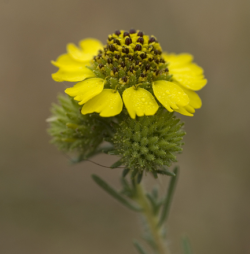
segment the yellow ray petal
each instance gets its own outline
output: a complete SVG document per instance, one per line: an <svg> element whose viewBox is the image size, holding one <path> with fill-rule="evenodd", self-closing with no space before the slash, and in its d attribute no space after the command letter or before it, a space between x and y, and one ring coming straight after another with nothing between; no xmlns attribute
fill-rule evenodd
<svg viewBox="0 0 250 254"><path fill-rule="evenodd" d="M82 50L78 48L75 44L71 43L70 42L67 46L67 51L72 58L80 62L85 62L89 61L93 58L94 54L92 53L86 53Z"/></svg>
<svg viewBox="0 0 250 254"><path fill-rule="evenodd" d="M183 86L191 90L192 90L196 91L201 89L207 84L207 80L200 76L196 77L192 75L184 74L186 73L182 74L181 73L179 74L174 74L173 79Z"/></svg>
<svg viewBox="0 0 250 254"><path fill-rule="evenodd" d="M180 85L180 86L187 95L188 95L189 99L190 100L188 105L182 107L178 107L180 108L175 110L175 111L184 115L189 116L193 116L194 112L195 114L195 109L197 109L201 107L202 106L202 102L200 98L197 93L184 87Z"/></svg>
<svg viewBox="0 0 250 254"><path fill-rule="evenodd" d="M81 40L79 44L81 48L82 48L84 53L89 53L94 55L97 54L98 50L102 49L103 47L102 43L98 40L90 38L86 38L88 39Z"/></svg>
<svg viewBox="0 0 250 254"><path fill-rule="evenodd" d="M175 83L163 80L161 80L153 82L153 90L156 97L167 110L171 112L174 110L179 108L179 106L184 106L188 104L189 103L189 99L186 93L176 84Z"/></svg>
<svg viewBox="0 0 250 254"><path fill-rule="evenodd" d="M175 111L183 115L189 116L193 116L193 113L188 112L185 107L178 107L180 108L175 110Z"/></svg>
<svg viewBox="0 0 250 254"><path fill-rule="evenodd" d="M185 110L191 114L195 113L195 109L191 106L190 105L189 103L188 105L183 107L184 109L185 107Z"/></svg>
<svg viewBox="0 0 250 254"><path fill-rule="evenodd" d="M65 81L72 82L76 82L81 81L87 78L95 76L93 72L87 68L86 67L83 67L75 69L64 68L60 68L57 72L52 74L52 77L55 81L60 82Z"/></svg>
<svg viewBox="0 0 250 254"><path fill-rule="evenodd" d="M110 117L114 116L118 114L122 111L123 105L123 103L120 94L111 89L104 89L101 93L90 100L84 105L81 111L81 113L85 115L86 114L95 112L100 113L100 116L105 117Z"/></svg>
<svg viewBox="0 0 250 254"><path fill-rule="evenodd" d="M194 57L190 54L186 53L178 54L179 55L172 53L168 54L164 52L163 55L164 60L167 62L169 62L172 67L175 67L185 65L192 62L193 58Z"/></svg>
<svg viewBox="0 0 250 254"><path fill-rule="evenodd" d="M71 96L72 97L74 97L74 100L79 101L79 105L81 105L85 103L94 97L102 92L104 85L104 79L98 78L91 78L78 83L72 87L65 90L65 93Z"/></svg>
<svg viewBox="0 0 250 254"><path fill-rule="evenodd" d="M203 76L203 69L199 66L193 63L192 64L188 64L183 66L177 67L172 67L171 63L170 65L169 63L169 69L172 75L173 74L183 74L190 75L195 77L199 76Z"/></svg>
<svg viewBox="0 0 250 254"><path fill-rule="evenodd" d="M98 50L102 48L102 44L98 40L92 39L86 39L79 42L81 48L78 48L75 44L71 43L70 42L67 46L67 51L71 57L77 61L82 62L86 62L90 61L93 57L95 55L97 55L98 51Z"/></svg>
<svg viewBox="0 0 250 254"><path fill-rule="evenodd" d="M192 63L193 57L192 55L184 53L185 54L169 54L165 53L164 52L163 57L169 64L168 69L169 67L169 73L173 75L173 79L183 86L189 89L194 90L199 90L205 86L207 82L203 75L203 70L201 67L194 63Z"/></svg>
<svg viewBox="0 0 250 254"><path fill-rule="evenodd" d="M197 109L201 107L202 106L202 102L198 94L195 92L184 87L181 87L183 90L188 96L190 101L188 105L192 107L193 108Z"/></svg>
<svg viewBox="0 0 250 254"><path fill-rule="evenodd" d="M77 61L74 59L68 54L64 54L60 56L59 56L56 61L51 61L52 64L60 68L69 69L78 69L83 67L87 64L89 64L89 62L81 62Z"/></svg>
<svg viewBox="0 0 250 254"><path fill-rule="evenodd" d="M152 94L146 90L142 88L135 89L134 87L129 87L131 88L126 89L123 94L123 100L126 107L131 118L135 119L136 115L140 116L149 115L154 115L158 109L159 107Z"/></svg>

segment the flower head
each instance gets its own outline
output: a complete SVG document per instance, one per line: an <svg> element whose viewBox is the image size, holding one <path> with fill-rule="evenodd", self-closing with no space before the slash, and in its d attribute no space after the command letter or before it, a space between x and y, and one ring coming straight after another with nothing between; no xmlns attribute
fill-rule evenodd
<svg viewBox="0 0 250 254"><path fill-rule="evenodd" d="M144 35L143 32L132 29L128 32L124 31L117 31L108 37L107 43L104 47L99 41L92 39L87 39L80 42L79 48L72 44L67 44L67 49L68 53L60 56L53 64L59 68L58 72L52 74L53 80L60 82L62 81L79 82L72 87L65 90L65 92L79 102L79 105L83 105L81 112L85 115L90 113L97 112L103 117L111 117L120 114L123 109L124 104L131 118L135 119L138 116L145 116L154 115L157 111L159 107L164 107L170 112L176 111L184 115L192 116L196 109L201 107L201 100L195 91L200 90L207 82L203 75L203 69L192 62L193 58L190 54L181 54L177 55L164 53L157 39L153 36Z"/></svg>
<svg viewBox="0 0 250 254"><path fill-rule="evenodd" d="M172 162L176 162L176 153L181 153L183 144L182 140L185 133L182 128L183 123L171 113L170 113L162 108L153 116L146 116L135 119L125 119L120 122L112 139L112 143L114 144L116 154L121 156L120 162L128 168L133 171L133 175L135 176L144 172L144 171L151 172L155 175L163 170L165 166L171 166Z"/></svg>
<svg viewBox="0 0 250 254"><path fill-rule="evenodd" d="M60 150L69 152L73 151L84 157L88 157L88 155L95 151L99 145L103 142L103 137L106 136L109 131L108 127L108 118L102 119L100 120L100 116L89 115L83 116L79 111L79 106L76 104L78 103L68 96L64 96L60 95L58 98L58 104L53 104L51 110L52 116L46 120L50 125L48 131L52 137L51 142L55 144L58 148Z"/></svg>

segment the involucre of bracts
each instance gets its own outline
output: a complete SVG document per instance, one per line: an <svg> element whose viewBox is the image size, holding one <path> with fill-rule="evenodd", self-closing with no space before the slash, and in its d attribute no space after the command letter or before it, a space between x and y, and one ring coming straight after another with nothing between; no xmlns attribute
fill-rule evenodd
<svg viewBox="0 0 250 254"><path fill-rule="evenodd" d="M46 120L51 124L48 131L52 138L51 143L55 144L58 148L60 150L67 152L72 151L76 151L82 154L87 154L93 152L100 145L104 138L110 131L108 123L109 119L101 118L95 114L90 114L85 116L80 113L80 108L77 102L68 96L58 95L58 104L53 104L51 108L52 116Z"/></svg>
<svg viewBox="0 0 250 254"><path fill-rule="evenodd" d="M145 171L152 172L156 177L158 172L164 169L164 166L170 166L172 162L176 162L176 153L180 153L182 150L181 146L184 144L182 140L185 133L182 129L183 123L171 113L162 108L153 116L146 116L137 118L136 120L128 118L121 122L113 138L114 146L117 154L121 156L121 163L134 172L133 175L141 174Z"/></svg>

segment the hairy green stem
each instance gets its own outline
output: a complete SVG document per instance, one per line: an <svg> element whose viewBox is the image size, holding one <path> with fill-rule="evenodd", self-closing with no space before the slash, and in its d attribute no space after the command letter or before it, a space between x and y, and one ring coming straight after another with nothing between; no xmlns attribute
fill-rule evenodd
<svg viewBox="0 0 250 254"><path fill-rule="evenodd" d="M142 209L142 212L141 212L144 216L147 222L151 236L157 250L158 254L170 254L170 253L163 238L161 230L162 229L158 224L159 218L155 215L151 205L150 204L142 187L141 184L137 184L136 189L136 194L135 201L139 204Z"/></svg>

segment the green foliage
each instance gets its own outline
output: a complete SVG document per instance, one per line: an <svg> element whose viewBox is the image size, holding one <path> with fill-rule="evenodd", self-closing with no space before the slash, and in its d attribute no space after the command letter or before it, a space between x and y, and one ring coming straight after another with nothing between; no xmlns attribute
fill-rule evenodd
<svg viewBox="0 0 250 254"><path fill-rule="evenodd" d="M176 162L176 153L180 153L182 150L181 146L183 146L182 139L185 133L182 129L183 124L175 116L164 109L159 109L157 113L153 116L138 117L136 120L127 118L121 122L117 128L112 141L117 154L121 156L121 161L126 167L135 172L134 176L140 174L145 170L153 173L156 178L158 174L173 175L173 173L166 170L165 166L171 166L172 162Z"/></svg>
<svg viewBox="0 0 250 254"><path fill-rule="evenodd" d="M57 146L59 150L68 152L72 151L76 151L80 156L78 160L80 161L85 158L89 154L94 154L97 148L102 142L104 138L109 136L110 132L109 119L101 118L95 114L90 114L85 116L80 113L80 107L71 97L59 95L58 98L59 104L53 104L51 110L52 116L47 120L50 124L48 131L52 138L51 142Z"/></svg>
<svg viewBox="0 0 250 254"><path fill-rule="evenodd" d="M179 170L178 167L175 167L174 171L175 177L172 177L169 184L169 189L168 187L167 193L162 203L163 204L162 213L159 222L159 226L161 226L166 220L168 216L170 208L170 206L173 196L174 192L177 182L178 178L178 174Z"/></svg>
<svg viewBox="0 0 250 254"><path fill-rule="evenodd" d="M151 248L157 253L163 253L158 251L162 248L166 248L162 245L164 245L166 235L165 234L166 230L164 224L166 222L169 212L175 188L178 178L179 171L176 166L172 174L175 175L171 177L167 191L164 197L159 197L157 188L153 188L151 192L145 193L142 188L140 184L138 184L138 179L131 177L127 179L126 176L130 173L135 173L131 172L127 168L123 170L121 181L122 187L121 191L117 191L101 178L95 175L92 175L93 180L107 193L117 200L119 202L128 208L132 210L137 212L142 215L144 219L145 225L144 224L145 232L144 239ZM146 254L146 253L142 246L136 241L134 241L134 245L137 251L141 254ZM187 252L190 248L188 244L187 240L183 241L183 246L186 254L191 254L191 252Z"/></svg>
<svg viewBox="0 0 250 254"><path fill-rule="evenodd" d="M99 177L95 175L92 175L93 180L104 190L114 198L118 201L124 205L128 208L135 211L140 211L140 208L139 208L135 206L129 202L118 192L114 189L107 183Z"/></svg>

